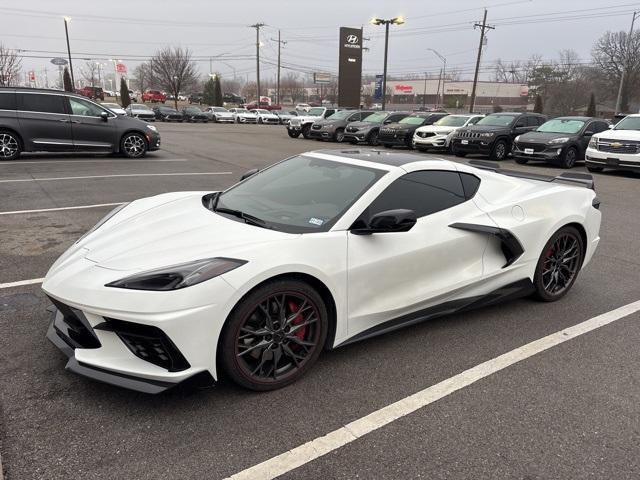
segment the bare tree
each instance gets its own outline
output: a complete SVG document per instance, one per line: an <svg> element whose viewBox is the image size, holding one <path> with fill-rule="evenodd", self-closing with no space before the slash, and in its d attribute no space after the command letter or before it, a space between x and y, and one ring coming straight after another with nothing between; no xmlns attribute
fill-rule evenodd
<svg viewBox="0 0 640 480"><path fill-rule="evenodd" d="M92 61L87 61L84 66L81 70L82 77L92 86L90 87L95 87L98 81L99 71L99 63Z"/></svg>
<svg viewBox="0 0 640 480"><path fill-rule="evenodd" d="M0 43L0 86L11 86L16 84L20 73L22 60L19 58L14 50L9 49Z"/></svg>
<svg viewBox="0 0 640 480"><path fill-rule="evenodd" d="M143 93L148 89L153 86L153 80L151 68L151 64L146 62L140 64L134 69L133 74L135 79L134 83L139 91Z"/></svg>
<svg viewBox="0 0 640 480"><path fill-rule="evenodd" d="M196 64L191 59L191 52L187 49L180 47L166 47L155 54L150 61L151 67L151 71L159 87L173 95L175 107L177 110L177 99L179 94L186 88L196 83L198 79Z"/></svg>

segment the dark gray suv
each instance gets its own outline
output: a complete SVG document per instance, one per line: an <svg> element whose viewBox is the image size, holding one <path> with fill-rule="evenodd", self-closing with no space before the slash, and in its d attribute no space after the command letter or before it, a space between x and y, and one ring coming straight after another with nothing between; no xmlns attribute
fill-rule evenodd
<svg viewBox="0 0 640 480"><path fill-rule="evenodd" d="M120 153L129 158L143 157L147 151L156 150L160 147L160 137L156 128L139 119L115 114L110 110L84 97L56 90L2 87L0 91L0 160L11 160L17 158L21 152L74 152L78 151L99 153L106 152Z"/></svg>

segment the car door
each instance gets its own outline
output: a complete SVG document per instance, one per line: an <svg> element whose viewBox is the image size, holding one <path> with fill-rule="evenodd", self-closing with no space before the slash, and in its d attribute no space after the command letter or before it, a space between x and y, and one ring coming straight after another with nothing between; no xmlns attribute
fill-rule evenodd
<svg viewBox="0 0 640 480"><path fill-rule="evenodd" d="M70 115L73 139L73 143L76 150L96 150L101 151L113 149L116 139L115 140L116 130L114 120L117 116L90 101L73 97L67 97L69 104L71 115Z"/></svg>
<svg viewBox="0 0 640 480"><path fill-rule="evenodd" d="M349 335L365 335L369 329L383 328L383 323L399 319L464 295L464 288L479 281L483 274L483 254L488 240L486 236L450 227L456 222L466 222L495 225L490 218L465 196L460 176L457 171L431 170L418 170L404 175L388 186L361 215L359 221L365 221L375 213L396 209L410 209L416 211L417 222L408 232L378 233L367 235L348 234L348 299Z"/></svg>
<svg viewBox="0 0 640 480"><path fill-rule="evenodd" d="M73 150L73 143L70 119L66 107L65 96L61 94L32 92L17 92L16 97L18 122L20 126L20 133L25 143L26 150L61 151Z"/></svg>

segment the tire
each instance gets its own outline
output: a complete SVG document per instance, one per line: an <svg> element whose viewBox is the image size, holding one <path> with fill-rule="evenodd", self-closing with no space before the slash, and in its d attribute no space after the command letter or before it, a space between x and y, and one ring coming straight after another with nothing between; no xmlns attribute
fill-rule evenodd
<svg viewBox="0 0 640 480"><path fill-rule="evenodd" d="M523 165L528 163L529 160L525 158L522 158L519 157L515 158L516 163Z"/></svg>
<svg viewBox="0 0 640 480"><path fill-rule="evenodd" d="M367 143L371 146L378 146L379 144L378 137L379 139L379 133L376 129L368 135L367 139Z"/></svg>
<svg viewBox="0 0 640 480"><path fill-rule="evenodd" d="M301 130L302 136L306 139L310 139L310 135L311 125L309 124L302 126L302 132Z"/></svg>
<svg viewBox="0 0 640 480"><path fill-rule="evenodd" d="M260 117L258 120L258 124L262 124L263 122L263 121Z"/></svg>
<svg viewBox="0 0 640 480"><path fill-rule="evenodd" d="M537 263L534 278L535 295L537 299L547 302L557 301L565 295L572 287L579 273L584 257L584 243L582 237L576 228L569 226L565 226L554 233L544 247Z"/></svg>
<svg viewBox="0 0 640 480"><path fill-rule="evenodd" d="M506 159L509 152L508 143L504 140L497 140L494 145L491 151L490 156L491 159L499 161Z"/></svg>
<svg viewBox="0 0 640 480"><path fill-rule="evenodd" d="M562 168L569 169L575 166L576 161L578 156L577 150L573 147L569 147L563 153L560 159L560 165Z"/></svg>
<svg viewBox="0 0 640 480"><path fill-rule="evenodd" d="M453 152L456 157L465 158L467 154L465 152L461 152L457 151L454 150Z"/></svg>
<svg viewBox="0 0 640 480"><path fill-rule="evenodd" d="M289 130L287 130L289 137L294 138L298 138L300 136L300 132L293 132Z"/></svg>
<svg viewBox="0 0 640 480"><path fill-rule="evenodd" d="M306 283L296 280L278 280L263 284L243 298L235 307L227 319L221 335L219 347L219 356L223 369L234 382L248 389L259 391L266 391L281 388L294 382L306 373L314 364L322 351L328 329L328 315L326 307L319 293ZM298 316L293 315L300 310Z"/></svg>
<svg viewBox="0 0 640 480"><path fill-rule="evenodd" d="M603 171L604 169L604 167L597 167L587 166L587 170L590 172L595 173L599 173Z"/></svg>
<svg viewBox="0 0 640 480"><path fill-rule="evenodd" d="M340 128L335 131L333 138L334 141L338 143L343 143L344 141L344 129Z"/></svg>
<svg viewBox="0 0 640 480"><path fill-rule="evenodd" d="M0 130L0 161L8 161L17 159L19 157L22 150L20 138L14 133L10 131L4 130Z"/></svg>
<svg viewBox="0 0 640 480"><path fill-rule="evenodd" d="M126 158L140 158L145 156L148 148L146 140L142 134L134 132L130 132L123 136L120 143L120 151Z"/></svg>

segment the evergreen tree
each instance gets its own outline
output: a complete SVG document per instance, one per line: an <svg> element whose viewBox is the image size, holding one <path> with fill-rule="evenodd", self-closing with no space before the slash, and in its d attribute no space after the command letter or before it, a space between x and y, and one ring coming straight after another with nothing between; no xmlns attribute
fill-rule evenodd
<svg viewBox="0 0 640 480"><path fill-rule="evenodd" d="M214 101L212 105L215 106L222 106L223 104L223 97L221 85L220 75L216 74L213 79L214 83Z"/></svg>
<svg viewBox="0 0 640 480"><path fill-rule="evenodd" d="M537 95L535 101L534 110L532 110L536 113L543 113L543 101L541 96L539 95Z"/></svg>
<svg viewBox="0 0 640 480"><path fill-rule="evenodd" d="M210 77L206 82L204 87L203 96L203 103L208 106L215 106L215 82L213 77Z"/></svg>
<svg viewBox="0 0 640 480"><path fill-rule="evenodd" d="M63 87L66 92L74 92L70 75L69 71L67 67L64 68L63 77Z"/></svg>
<svg viewBox="0 0 640 480"><path fill-rule="evenodd" d="M596 107L595 94L592 92L590 96L588 107L586 112L586 116L591 117L595 117L596 115Z"/></svg>
<svg viewBox="0 0 640 480"><path fill-rule="evenodd" d="M129 93L129 89L125 80L123 76L121 79L120 89L121 103L123 108L125 108L131 104L132 103L130 97Z"/></svg>

